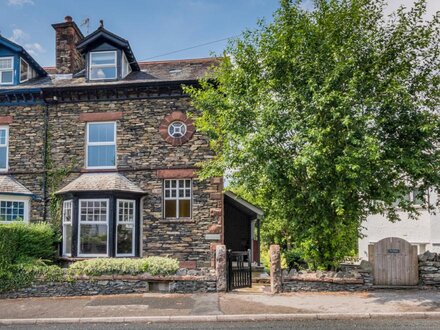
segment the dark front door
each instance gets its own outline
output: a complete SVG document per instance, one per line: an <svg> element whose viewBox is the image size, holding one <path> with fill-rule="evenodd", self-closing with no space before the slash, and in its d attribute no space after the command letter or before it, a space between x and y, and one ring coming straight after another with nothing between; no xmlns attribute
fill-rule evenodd
<svg viewBox="0 0 440 330"><path fill-rule="evenodd" d="M246 251L234 251L228 250L228 291L231 291L235 289L248 287L252 287L252 275L251 250L249 249Z"/></svg>

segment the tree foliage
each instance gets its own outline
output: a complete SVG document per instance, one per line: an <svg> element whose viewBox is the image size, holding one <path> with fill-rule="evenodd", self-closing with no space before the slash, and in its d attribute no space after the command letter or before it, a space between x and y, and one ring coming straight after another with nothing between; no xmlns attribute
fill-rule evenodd
<svg viewBox="0 0 440 330"><path fill-rule="evenodd" d="M269 225L274 233L273 240L290 237L307 248L310 255L319 267L331 268L353 247L352 243L368 214L381 212L391 221L398 220L398 207L416 217L418 210L402 196L417 188L427 207L427 191L430 186L438 189L440 180L439 81L439 12L427 19L425 1L417 1L412 9L401 8L389 17L383 15L384 0L314 0L314 10L307 11L297 2L282 0L271 23L260 22L258 29L244 32L241 37L231 41L220 64L201 83L201 88L187 88L200 115L196 122L198 129L207 133L216 154L215 158L203 164L203 175L208 176L229 173L232 184L240 187L259 200L271 216Z"/></svg>

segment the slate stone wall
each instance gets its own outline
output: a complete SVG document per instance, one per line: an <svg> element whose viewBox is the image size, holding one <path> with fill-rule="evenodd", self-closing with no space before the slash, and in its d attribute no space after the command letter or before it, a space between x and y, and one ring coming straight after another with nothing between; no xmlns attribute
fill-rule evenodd
<svg viewBox="0 0 440 330"><path fill-rule="evenodd" d="M159 127L164 117L175 111L186 113L192 109L188 98L168 98L159 99L72 103L59 104L50 112L51 150L51 159L60 167L71 168L73 173L66 178L59 188L78 177L85 169L85 146L86 122L80 120L80 115L86 113L122 112L122 118L117 121L117 165L120 172L149 194L143 200L143 236L143 255L171 256L183 261L196 261L196 268L211 266L213 258L211 244L221 242L206 236L211 225L222 223L222 213L215 213L210 210L222 209L222 198L213 194L222 192L222 182L205 180L193 179L192 219L179 220L163 218L163 208L162 191L163 179L158 176L158 171L165 169L194 169L199 162L209 159L213 156L206 137L197 131L189 141L182 145L174 146L166 142L159 133Z"/></svg>
<svg viewBox="0 0 440 330"><path fill-rule="evenodd" d="M195 268L213 267L215 245L222 242L223 203L222 198L223 181L218 178L201 182L196 176L193 180L192 219L179 220L163 219L162 190L163 178L158 176L159 170L195 169L197 164L213 157L207 137L196 131L190 140L182 145L174 146L166 142L160 134L159 127L164 118L176 110L185 113L192 111L189 98L183 97L170 97L168 98L61 103L48 105L49 147L49 158L59 171L71 171L55 189L58 190L85 172L86 138L86 122L80 119L81 114L122 112L122 118L117 121L117 170L147 192L142 204L142 227L143 255L147 256L154 255L175 257L179 260L195 262ZM32 203L31 220L43 220L44 152L44 112L46 104L26 107L0 106L0 116L13 116L13 122L10 126L10 173L38 197Z"/></svg>
<svg viewBox="0 0 440 330"><path fill-rule="evenodd" d="M31 213L30 218L34 220L42 220L43 215L44 163L44 119L45 105L36 105L34 106L0 106L0 116L11 116L12 120L9 124L9 173L36 196L31 203Z"/></svg>
<svg viewBox="0 0 440 330"><path fill-rule="evenodd" d="M122 294L155 292L172 293L199 293L216 292L216 280L206 280L194 278L187 280L154 281L136 280L126 280L122 279L116 280L78 280L71 282L65 282L37 283L27 288L23 288L12 292L0 293L0 298L17 298L40 297L82 296Z"/></svg>
<svg viewBox="0 0 440 330"><path fill-rule="evenodd" d="M428 251L423 254L418 256L419 262L419 278L420 284L428 286L434 286L440 288L440 254L434 253Z"/></svg>

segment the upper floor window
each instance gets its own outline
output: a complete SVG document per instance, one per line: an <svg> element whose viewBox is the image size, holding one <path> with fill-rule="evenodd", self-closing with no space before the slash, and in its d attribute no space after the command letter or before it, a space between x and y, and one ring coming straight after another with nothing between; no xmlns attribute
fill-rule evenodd
<svg viewBox="0 0 440 330"><path fill-rule="evenodd" d="M36 77L36 73L34 69L23 59L20 59L20 82L24 82L28 80L32 79Z"/></svg>
<svg viewBox="0 0 440 330"><path fill-rule="evenodd" d="M13 67L14 61L13 57L4 57L0 58L0 85L14 84L13 83L13 71L14 73Z"/></svg>
<svg viewBox="0 0 440 330"><path fill-rule="evenodd" d="M4 171L8 169L8 127L6 126L0 126L0 171Z"/></svg>
<svg viewBox="0 0 440 330"><path fill-rule="evenodd" d="M117 79L117 51L108 51L104 52L90 52L90 65L89 80Z"/></svg>
<svg viewBox="0 0 440 330"><path fill-rule="evenodd" d="M116 122L100 122L98 123L87 123L87 153L86 160L87 168L116 168Z"/></svg>
<svg viewBox="0 0 440 330"><path fill-rule="evenodd" d="M121 53L123 54L122 59L122 66L121 64L122 70L122 78L125 78L128 74L132 72L132 70L129 61L128 61L126 56L125 53Z"/></svg>
<svg viewBox="0 0 440 330"><path fill-rule="evenodd" d="M184 179L178 180L174 179L172 180L165 180L164 185L164 202L165 206L164 211L164 218L187 218L191 217L191 195L192 185L190 179Z"/></svg>

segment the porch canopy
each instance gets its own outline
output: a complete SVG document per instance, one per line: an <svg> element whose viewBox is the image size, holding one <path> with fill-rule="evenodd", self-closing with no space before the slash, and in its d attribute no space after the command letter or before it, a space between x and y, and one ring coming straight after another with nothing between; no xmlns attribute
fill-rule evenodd
<svg viewBox="0 0 440 330"><path fill-rule="evenodd" d="M235 251L245 251L251 248L253 260L253 262L260 264L260 223L265 213L261 209L241 198L229 191L224 193L224 239L227 249Z"/></svg>

